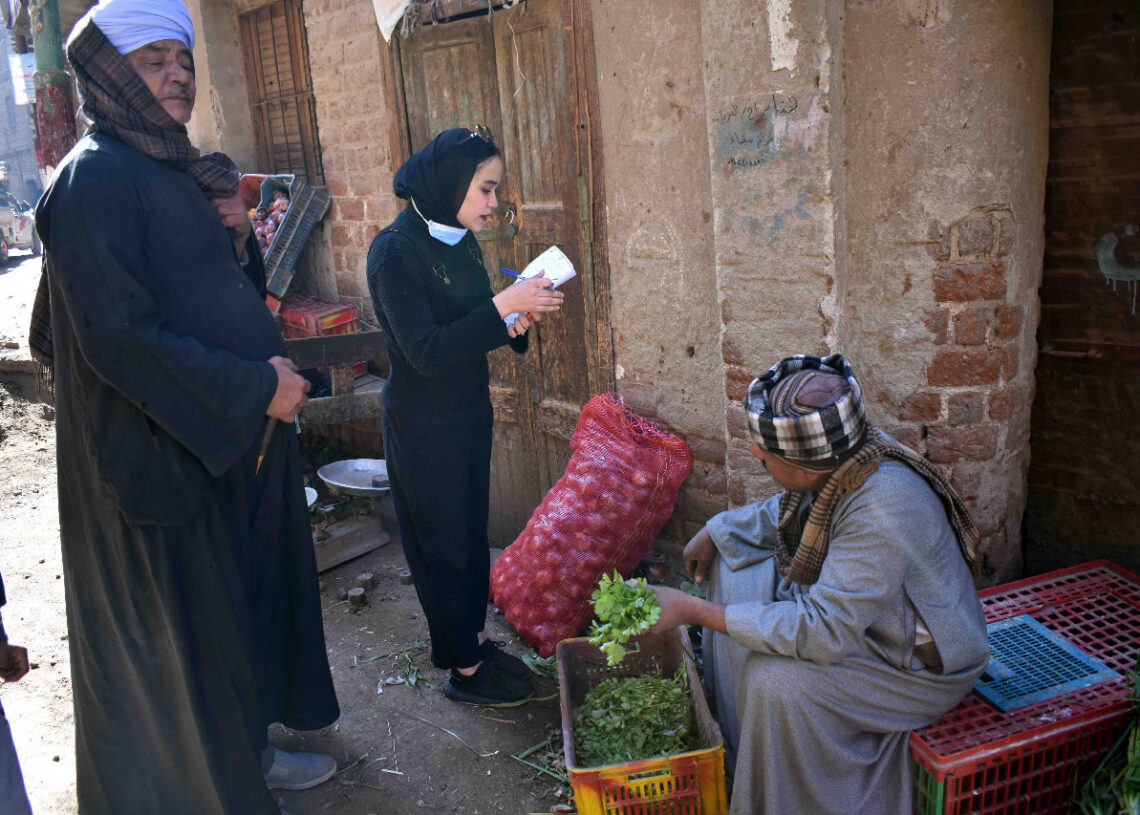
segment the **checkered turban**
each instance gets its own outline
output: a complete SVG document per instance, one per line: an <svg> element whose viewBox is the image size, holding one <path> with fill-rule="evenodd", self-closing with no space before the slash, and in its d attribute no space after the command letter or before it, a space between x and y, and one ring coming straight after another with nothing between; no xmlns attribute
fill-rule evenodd
<svg viewBox="0 0 1140 815"><path fill-rule="evenodd" d="M785 358L751 383L743 401L751 437L764 450L787 459L793 464L819 470L832 470L864 441L867 425L864 415L861 389L848 362L839 353L823 358L802 355Z"/></svg>

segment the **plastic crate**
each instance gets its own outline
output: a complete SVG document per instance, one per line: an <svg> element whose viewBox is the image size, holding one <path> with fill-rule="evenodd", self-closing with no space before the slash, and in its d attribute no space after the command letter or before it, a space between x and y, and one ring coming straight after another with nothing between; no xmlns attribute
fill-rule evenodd
<svg viewBox="0 0 1140 815"><path fill-rule="evenodd" d="M331 205L331 196L322 188L311 185L291 174L273 175L249 174L242 177L239 189L248 206L256 206L252 201L254 185L262 191L261 201L272 200L272 189L288 190L290 204L264 259L267 292L279 299L283 298L293 278L294 269L301 252L316 226L326 215Z"/></svg>
<svg viewBox="0 0 1140 815"><path fill-rule="evenodd" d="M360 330L359 311L349 303L325 301L305 294L291 293L284 296L280 302L279 312L282 319L282 335L288 339L355 333ZM367 361L353 362L355 375L359 376L367 372Z"/></svg>
<svg viewBox="0 0 1140 815"><path fill-rule="evenodd" d="M1118 673L1085 653L1025 613L1009 618L988 623L987 630L990 652L989 665L974 686L975 691L1001 710L1006 711L1058 696L1076 688L1084 687L1118 677Z"/></svg>
<svg viewBox="0 0 1140 815"><path fill-rule="evenodd" d="M1067 812L1073 795L1101 761L1126 726L1129 715L1129 676L1140 650L1140 578L1107 561L1101 560L984 590L979 595L988 623L1026 614L1074 646L1115 671L1118 676L1003 712L974 693L936 722L911 734L910 744L915 778L915 811L924 815L1043 815Z"/></svg>
<svg viewBox="0 0 1140 815"><path fill-rule="evenodd" d="M724 767L723 736L706 703L692 658L692 646L683 627L662 634L645 635L632 641L639 650L629 652L618 666L608 667L605 655L585 638L565 639L557 645L557 656L564 751L577 815L726 815L728 808ZM693 698L699 741L698 749L669 757L653 758L592 768L581 768L576 765L573 721L588 691L605 679L638 676L659 669L663 675L672 675L682 663L686 664Z"/></svg>

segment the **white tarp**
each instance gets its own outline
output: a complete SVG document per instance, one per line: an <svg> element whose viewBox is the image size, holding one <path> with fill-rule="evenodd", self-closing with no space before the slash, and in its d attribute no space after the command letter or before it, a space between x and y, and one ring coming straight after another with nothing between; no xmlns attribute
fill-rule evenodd
<svg viewBox="0 0 1140 815"><path fill-rule="evenodd" d="M373 0L373 4L377 22L386 42L390 42L393 33L400 23L404 15L405 10L412 0Z"/></svg>

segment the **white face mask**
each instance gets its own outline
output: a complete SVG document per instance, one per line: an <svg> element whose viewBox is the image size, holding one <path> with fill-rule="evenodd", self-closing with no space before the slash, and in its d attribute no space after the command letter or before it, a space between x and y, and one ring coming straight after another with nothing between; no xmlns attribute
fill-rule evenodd
<svg viewBox="0 0 1140 815"><path fill-rule="evenodd" d="M459 227L455 227L439 223L428 219L422 215L415 203L414 199L410 198L412 204L416 211L425 222L427 224L429 233L432 237L450 246L458 244L468 232L467 228Z"/></svg>

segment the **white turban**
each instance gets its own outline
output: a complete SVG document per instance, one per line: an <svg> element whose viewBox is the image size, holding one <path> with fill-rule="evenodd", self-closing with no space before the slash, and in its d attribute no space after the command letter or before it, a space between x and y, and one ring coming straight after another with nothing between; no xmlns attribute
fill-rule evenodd
<svg viewBox="0 0 1140 815"><path fill-rule="evenodd" d="M97 5L93 6L75 26L68 38L68 44L89 18L94 23L121 54L126 54L153 42L171 39L179 40L192 52L195 38L193 24L186 6L179 0L100 0Z"/></svg>

